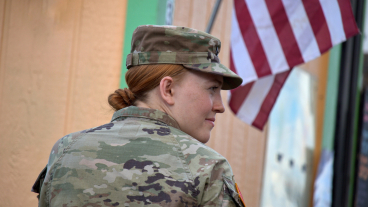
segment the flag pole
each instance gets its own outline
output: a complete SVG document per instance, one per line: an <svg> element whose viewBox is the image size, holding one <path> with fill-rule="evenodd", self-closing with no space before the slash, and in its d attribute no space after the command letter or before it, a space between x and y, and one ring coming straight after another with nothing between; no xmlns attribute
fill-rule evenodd
<svg viewBox="0 0 368 207"><path fill-rule="evenodd" d="M212 28L214 22L219 8L222 1L223 0L217 0L211 15L211 17L207 26L206 32L209 33L211 32Z"/></svg>

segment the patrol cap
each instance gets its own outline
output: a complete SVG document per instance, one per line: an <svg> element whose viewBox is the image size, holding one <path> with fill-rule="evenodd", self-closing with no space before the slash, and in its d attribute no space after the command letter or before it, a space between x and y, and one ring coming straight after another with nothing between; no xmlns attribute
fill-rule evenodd
<svg viewBox="0 0 368 207"><path fill-rule="evenodd" d="M126 65L128 69L134 66L152 64L182 64L185 68L223 76L224 80L222 88L224 90L234 89L242 84L242 79L228 68L220 63L218 56L221 46L221 41L217 38L207 33L190 28L164 25L143 25L136 28L132 35L131 48L131 53L127 55Z"/></svg>

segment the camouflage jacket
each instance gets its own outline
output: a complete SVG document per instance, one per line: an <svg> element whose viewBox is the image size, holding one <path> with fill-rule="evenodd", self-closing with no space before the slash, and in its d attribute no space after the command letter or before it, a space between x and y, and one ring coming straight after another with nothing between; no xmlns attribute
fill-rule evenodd
<svg viewBox="0 0 368 207"><path fill-rule="evenodd" d="M94 128L70 134L57 141L52 150L46 167L37 180L33 188L33 192L39 192L39 206L61 206L65 207L74 206L156 206L243 206L235 188L235 184L230 166L226 159L218 153L180 130L176 121L165 113L158 110L142 108L132 106L116 111L110 123Z"/></svg>

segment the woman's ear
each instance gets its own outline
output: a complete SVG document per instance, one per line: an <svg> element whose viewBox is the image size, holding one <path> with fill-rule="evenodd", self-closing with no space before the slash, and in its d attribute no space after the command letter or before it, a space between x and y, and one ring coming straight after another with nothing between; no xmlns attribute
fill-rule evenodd
<svg viewBox="0 0 368 207"><path fill-rule="evenodd" d="M160 87L160 93L161 97L166 103L170 105L174 105L175 101L174 100L174 96L173 98L174 92L173 87L174 81L172 77L167 76L161 79L159 89Z"/></svg>

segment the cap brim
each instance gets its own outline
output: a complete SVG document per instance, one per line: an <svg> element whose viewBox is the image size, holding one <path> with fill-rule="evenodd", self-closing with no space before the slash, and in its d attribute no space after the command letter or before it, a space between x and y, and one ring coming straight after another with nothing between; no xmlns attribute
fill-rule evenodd
<svg viewBox="0 0 368 207"><path fill-rule="evenodd" d="M218 75L223 76L223 81L224 81L223 85L221 89L224 90L230 90L235 88L241 85L243 80L242 79L242 78L225 66L220 63L204 63L200 64L183 64L184 67L188 69L192 69L197 71L209 73Z"/></svg>

